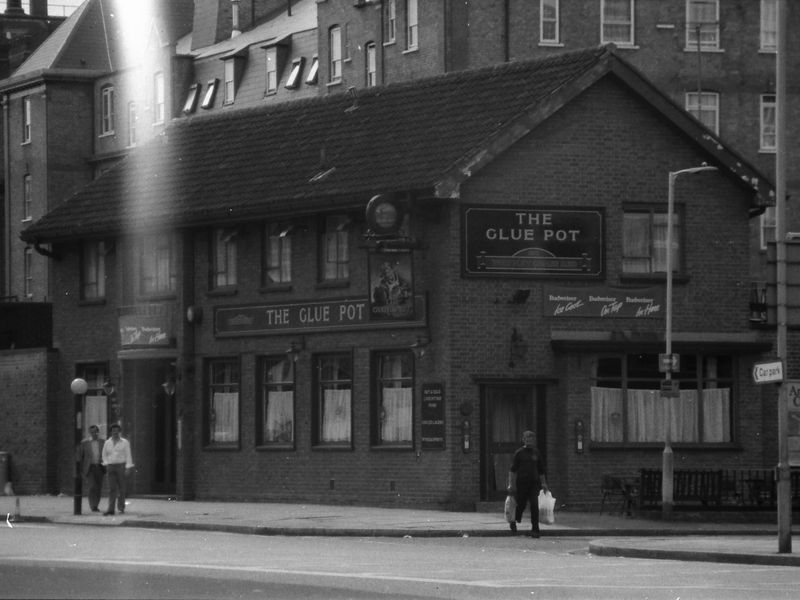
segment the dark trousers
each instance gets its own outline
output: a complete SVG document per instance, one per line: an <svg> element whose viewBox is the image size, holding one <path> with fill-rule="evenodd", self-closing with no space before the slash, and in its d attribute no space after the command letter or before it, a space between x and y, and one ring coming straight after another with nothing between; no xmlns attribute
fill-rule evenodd
<svg viewBox="0 0 800 600"><path fill-rule="evenodd" d="M104 474L103 467L99 464L93 464L89 466L89 470L86 478L88 483L88 491L87 493L89 505L92 510L98 509L100 500Z"/></svg>
<svg viewBox="0 0 800 600"><path fill-rule="evenodd" d="M530 509L532 528L533 531L539 531L538 508L538 495L541 488L539 482L532 482L518 481L516 493L516 506L515 519L517 523L521 522L523 513L527 504L530 504Z"/></svg>
<svg viewBox="0 0 800 600"><path fill-rule="evenodd" d="M115 513L115 504L120 512L124 512L125 506L126 480L126 468L123 462L118 464L111 464L107 465L107 471L109 486L109 497L108 512Z"/></svg>

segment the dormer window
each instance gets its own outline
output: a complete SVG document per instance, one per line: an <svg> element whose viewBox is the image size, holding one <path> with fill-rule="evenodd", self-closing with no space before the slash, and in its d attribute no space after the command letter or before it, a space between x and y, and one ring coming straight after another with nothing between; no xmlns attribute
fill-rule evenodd
<svg viewBox="0 0 800 600"><path fill-rule="evenodd" d="M228 59L224 61L224 76L225 80L224 91L225 92L224 99L224 104L230 104L234 103L236 90L235 83L235 63L234 59Z"/></svg>
<svg viewBox="0 0 800 600"><path fill-rule="evenodd" d="M101 118L100 135L109 135L113 134L115 129L114 116L114 87L110 85L106 85L101 90Z"/></svg>
<svg viewBox="0 0 800 600"><path fill-rule="evenodd" d="M159 72L154 75L154 100L153 104L154 108L154 123L159 124L164 123L166 118L165 84L163 72Z"/></svg>
<svg viewBox="0 0 800 600"><path fill-rule="evenodd" d="M193 113L196 109L198 102L200 94L201 84L195 83L190 86L184 106L182 112L185 114L189 114Z"/></svg>
<svg viewBox="0 0 800 600"><path fill-rule="evenodd" d="M217 88L219 80L217 79L211 79L207 84L207 88L201 104L201 108L205 109L209 109L213 107Z"/></svg>
<svg viewBox="0 0 800 600"><path fill-rule="evenodd" d="M273 94L277 91L278 85L278 65L277 48L274 46L266 48L266 94Z"/></svg>
<svg viewBox="0 0 800 600"><path fill-rule="evenodd" d="M288 89L294 89L298 88L301 79L302 71L304 64L304 58L298 58L293 61L291 70L286 82L285 87Z"/></svg>
<svg viewBox="0 0 800 600"><path fill-rule="evenodd" d="M317 56L314 56L307 75L305 81L306 85L316 85L318 80L319 60Z"/></svg>

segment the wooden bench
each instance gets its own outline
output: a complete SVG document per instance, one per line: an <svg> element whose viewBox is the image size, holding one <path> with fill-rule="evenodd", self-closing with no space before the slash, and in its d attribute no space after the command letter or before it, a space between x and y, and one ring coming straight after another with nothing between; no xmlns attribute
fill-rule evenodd
<svg viewBox="0 0 800 600"><path fill-rule="evenodd" d="M723 470L685 470L681 469L673 471L673 503L678 504L690 504L699 503L703 508L713 504L718 507L722 505L723 487ZM655 469L642 469L640 473L640 502L642 506L659 505L662 500L662 471Z"/></svg>

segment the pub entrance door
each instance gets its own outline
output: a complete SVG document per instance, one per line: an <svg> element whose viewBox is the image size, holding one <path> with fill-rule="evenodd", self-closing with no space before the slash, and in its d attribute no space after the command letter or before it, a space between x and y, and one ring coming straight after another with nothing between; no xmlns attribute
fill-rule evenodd
<svg viewBox="0 0 800 600"><path fill-rule="evenodd" d="M515 451L522 445L522 432L529 429L537 434L536 446L544 450L543 405L544 387L532 384L492 384L483 386L482 395L482 450L481 472L482 476L481 498L488 501L505 499L508 473Z"/></svg>

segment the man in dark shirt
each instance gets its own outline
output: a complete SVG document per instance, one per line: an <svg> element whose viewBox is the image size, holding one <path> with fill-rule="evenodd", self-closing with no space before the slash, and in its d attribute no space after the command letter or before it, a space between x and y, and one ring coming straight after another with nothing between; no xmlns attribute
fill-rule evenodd
<svg viewBox="0 0 800 600"><path fill-rule="evenodd" d="M523 446L515 452L509 474L509 492L515 493L516 503L515 522L510 523L511 532L517 532L516 524L521 522L522 515L527 504L530 503L530 507L532 526L531 537L539 538L538 501L539 490L549 491L545 478L545 468L539 452L535 445L535 434L527 429L523 434Z"/></svg>

